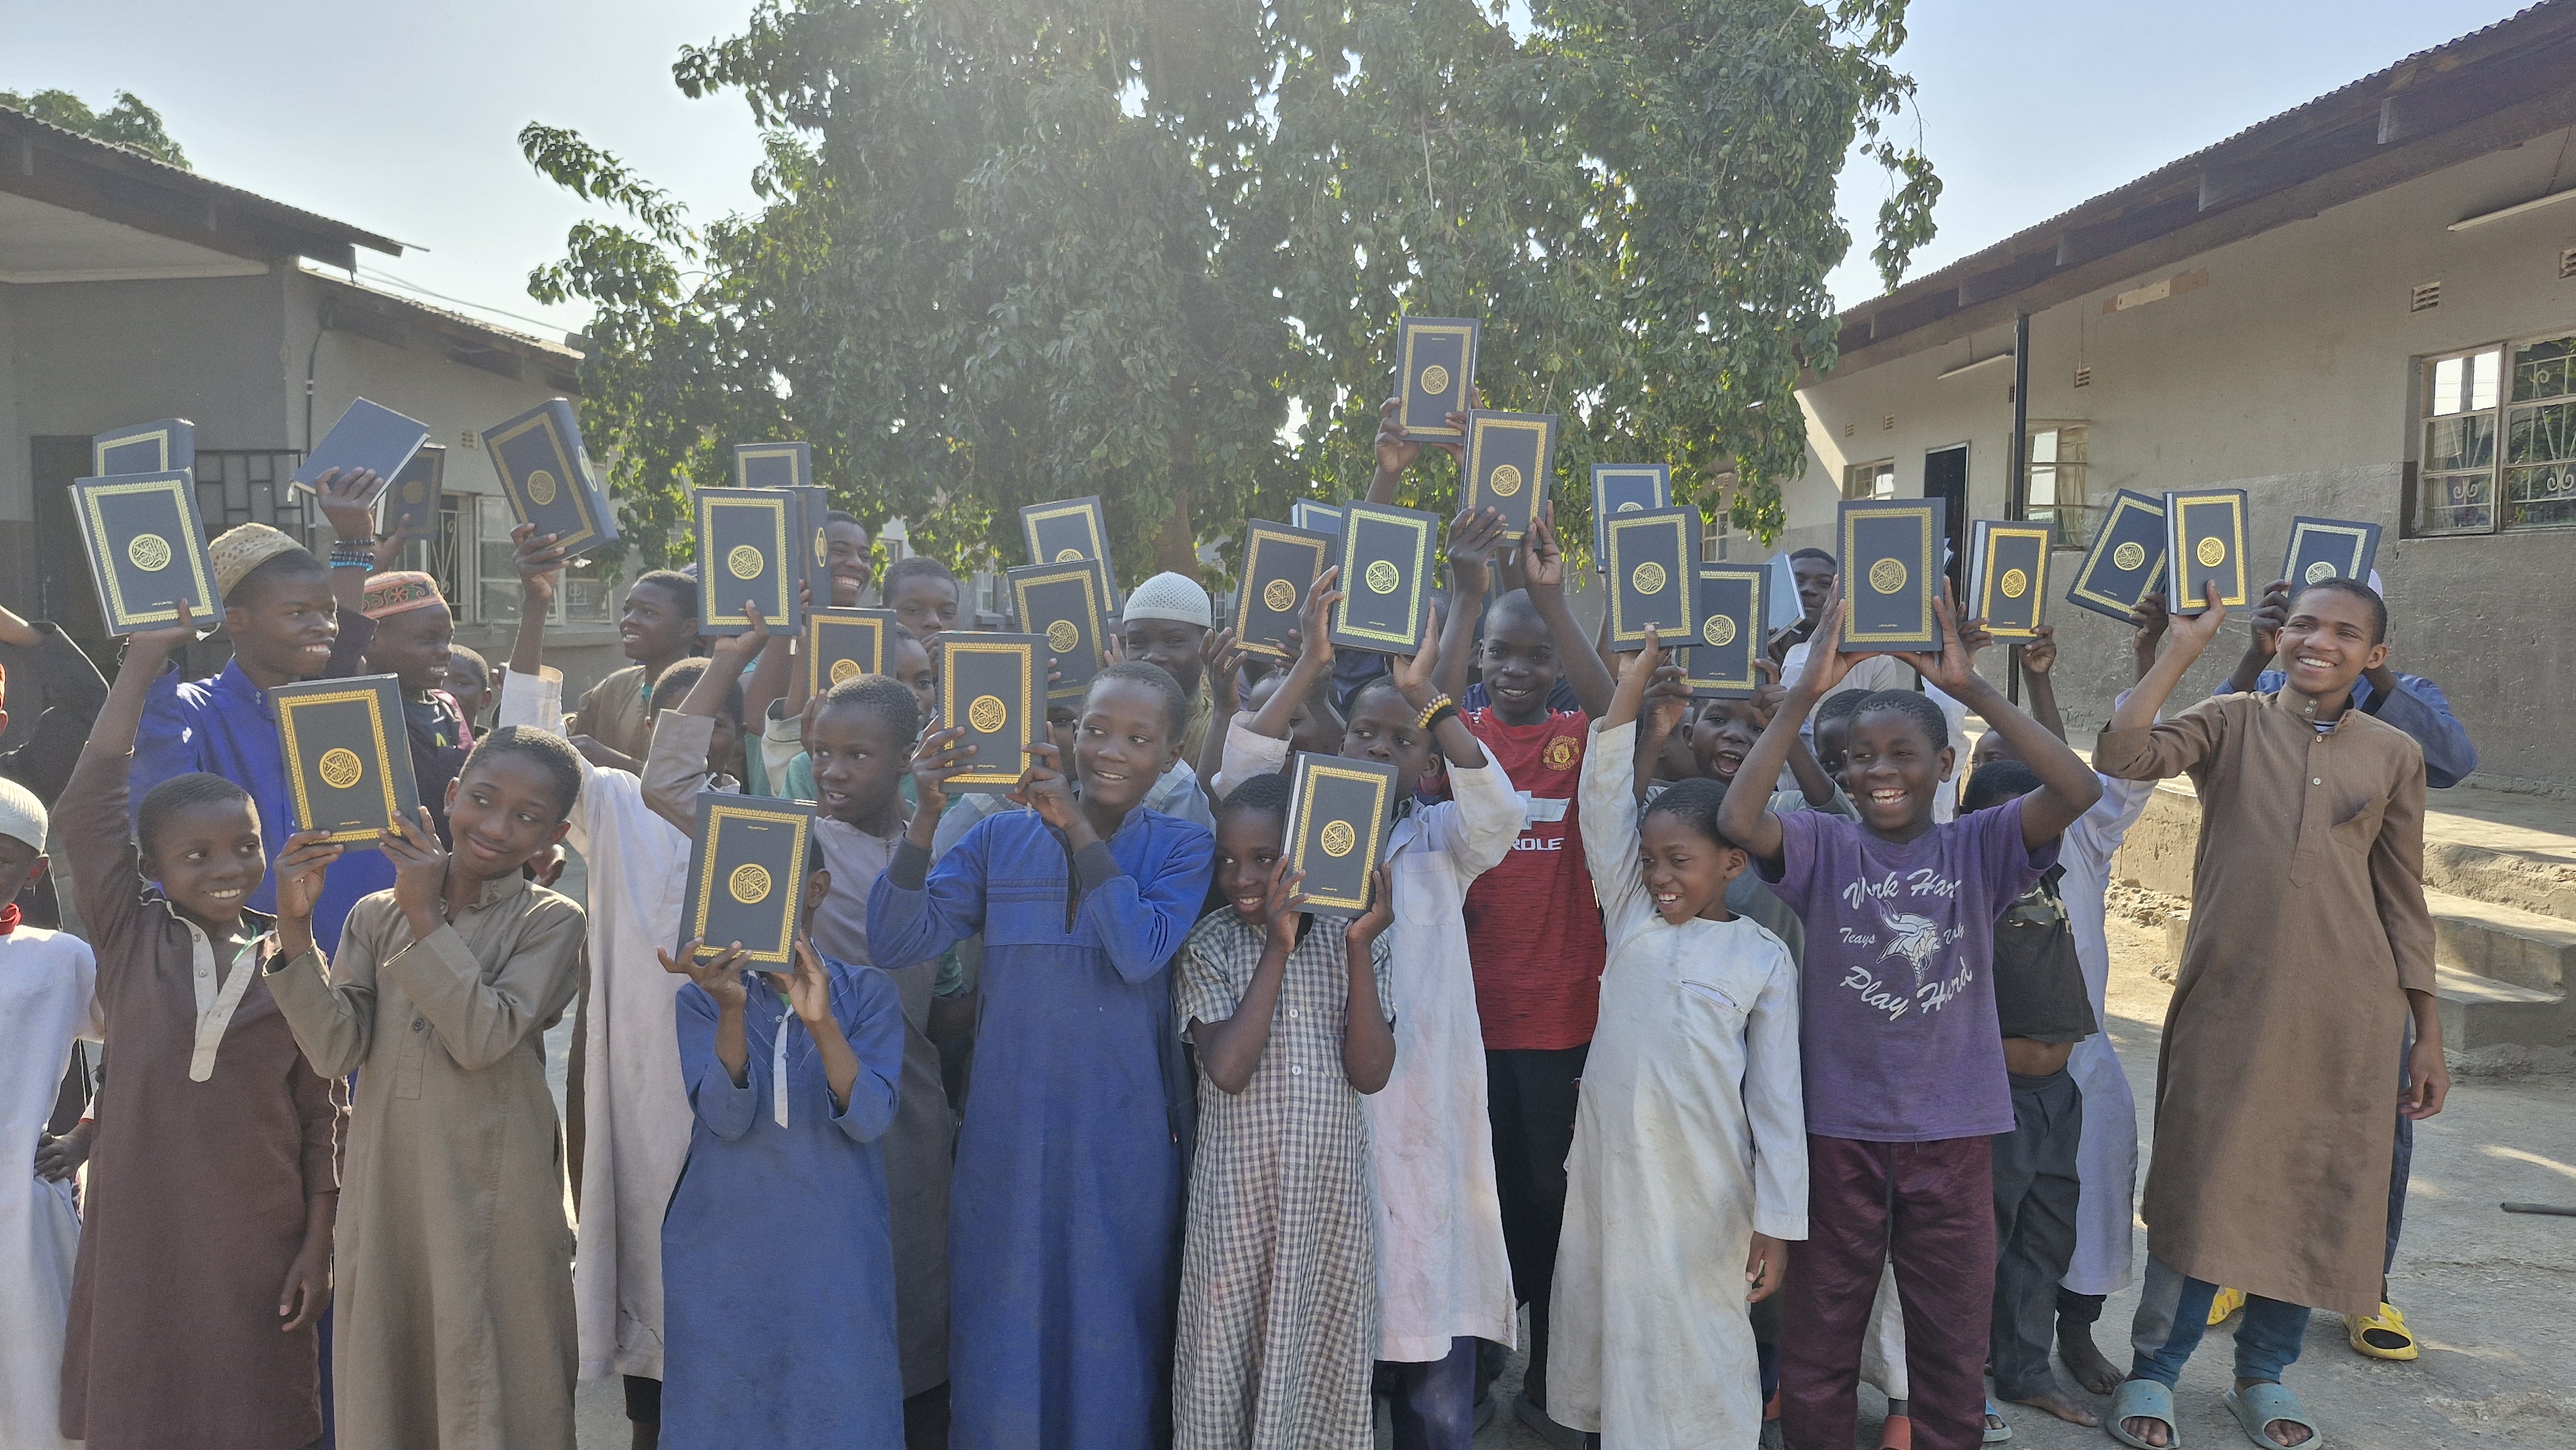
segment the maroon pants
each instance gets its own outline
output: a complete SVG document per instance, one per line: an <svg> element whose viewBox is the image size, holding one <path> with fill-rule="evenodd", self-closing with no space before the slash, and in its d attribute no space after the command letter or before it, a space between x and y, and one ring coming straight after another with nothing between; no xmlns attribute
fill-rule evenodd
<svg viewBox="0 0 2576 1450"><path fill-rule="evenodd" d="M1918 1450L1971 1450L1983 1443L1983 1380L1996 1261L1990 1138L1976 1137L1913 1143L1869 1142L1809 1135L1809 1239L1794 1246L1784 1291L1780 1393L1784 1436L1789 1450L1849 1450L1857 1436L1857 1382L1863 1342L1884 1263L1892 1259L1903 1314L1914 1443Z"/></svg>

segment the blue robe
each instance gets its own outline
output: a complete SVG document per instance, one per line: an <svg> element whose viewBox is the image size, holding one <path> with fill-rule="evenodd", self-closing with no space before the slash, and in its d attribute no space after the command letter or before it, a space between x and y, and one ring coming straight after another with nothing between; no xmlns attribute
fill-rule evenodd
<svg viewBox="0 0 2576 1450"><path fill-rule="evenodd" d="M694 1117L690 1150L663 1225L665 1370L660 1443L672 1450L728 1450L737 1446L783 1447L900 1446L903 1418L887 1188L878 1140L894 1119L904 1046L904 1020L895 983L885 973L824 958L835 1016L860 1065L847 1110L836 1112L815 1041L765 977L746 971L747 1084L737 1088L716 1054L717 1004L695 983L682 987L676 999L678 1051ZM788 1126L775 1123L773 1050L785 1030Z"/></svg>
<svg viewBox="0 0 2576 1450"><path fill-rule="evenodd" d="M952 1450L1136 1450L1166 1435L1189 1091L1174 1024L1168 966L1197 918L1212 874L1213 838L1206 828L1139 807L1108 842L1088 847L1069 869L1064 846L1031 810L985 817L932 869L927 852L906 842L873 890L868 913L871 947L881 965L922 962L979 930L985 939L974 1078L957 1147L950 1216Z"/></svg>

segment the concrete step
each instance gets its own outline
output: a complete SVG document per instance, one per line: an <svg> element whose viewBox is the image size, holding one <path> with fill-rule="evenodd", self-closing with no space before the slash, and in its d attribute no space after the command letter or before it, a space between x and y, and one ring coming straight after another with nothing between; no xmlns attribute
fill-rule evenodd
<svg viewBox="0 0 2576 1450"><path fill-rule="evenodd" d="M2443 1021L2444 1047L2452 1053L2505 1044L2555 1047L2576 1043L2576 1017L2571 1017L2564 993L2541 991L2445 967L2437 969L2436 996Z"/></svg>
<svg viewBox="0 0 2576 1450"><path fill-rule="evenodd" d="M2429 889L2425 898L2436 929L2436 957L2438 965L2517 986L2548 992L2562 992L2576 976L2576 923L2556 916Z"/></svg>

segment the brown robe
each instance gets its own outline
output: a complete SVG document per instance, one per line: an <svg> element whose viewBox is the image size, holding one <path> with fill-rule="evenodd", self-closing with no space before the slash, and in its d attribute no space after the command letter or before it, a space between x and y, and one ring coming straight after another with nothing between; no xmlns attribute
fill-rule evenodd
<svg viewBox="0 0 2576 1450"><path fill-rule="evenodd" d="M2410 1007L2405 992L2434 989L2434 936L2421 889L2425 772L2420 746L2403 732L2353 708L2320 734L2287 693L2220 695L2150 728L2101 733L2093 764L2106 775L2138 781L2189 773L2202 803L2189 936L2161 1042L2153 1154L2143 1207L2150 1255L2191 1277L2289 1303L2347 1313L2369 1313L2381 1299L2399 1055Z"/></svg>
<svg viewBox="0 0 2576 1450"><path fill-rule="evenodd" d="M648 678L643 664L632 664L604 676L580 697L577 713L564 721L567 735L582 734L640 763L645 759L651 740Z"/></svg>
<svg viewBox="0 0 2576 1450"><path fill-rule="evenodd" d="M358 1450L574 1450L573 1393L577 1356L561 1131L547 1082L542 1036L574 998L585 963L585 916L575 903L514 874L487 884L472 906L418 944L391 891L366 896L350 912L327 986L318 954L288 960L267 980L309 1061L334 1079L360 1069L338 1227L334 1378L337 1441Z"/></svg>
<svg viewBox="0 0 2576 1450"><path fill-rule="evenodd" d="M246 985L204 1082L189 1078L197 1028L196 933L142 879L127 810L129 751L84 754L54 812L82 918L98 958L97 988L111 1059L94 1113L98 1121L62 1371L61 1433L99 1450L295 1450L322 1435L316 1332L280 1333L279 1295L304 1238L308 1197L336 1192L335 1153L342 1112L336 1083L310 1070L262 979ZM254 971L276 948L269 936L234 971ZM226 955L217 944L217 982L228 981Z"/></svg>

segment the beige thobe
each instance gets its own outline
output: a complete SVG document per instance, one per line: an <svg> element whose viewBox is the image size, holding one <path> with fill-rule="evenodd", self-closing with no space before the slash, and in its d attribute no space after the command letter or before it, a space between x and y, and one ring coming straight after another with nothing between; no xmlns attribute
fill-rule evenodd
<svg viewBox="0 0 2576 1450"><path fill-rule="evenodd" d="M2425 773L2420 746L2400 730L2351 708L2320 733L2288 693L2216 696L2152 727L2100 734L2094 765L2112 778L2143 780L2189 773L2202 802L2189 937L2162 1036L2153 1153L2143 1207L2151 1256L2192 1277L2281 1301L2346 1313L2368 1313L2380 1303L2399 1053L2408 1014L2407 992L2434 989L2434 938L2421 887Z"/></svg>
<svg viewBox="0 0 2576 1450"><path fill-rule="evenodd" d="M471 907L417 945L391 891L372 894L351 909L328 985L318 953L295 957L267 981L314 1070L333 1080L361 1071L347 1145L337 1237L333 1388L338 1442L371 1450L572 1450L576 1342L561 1130L546 1078L542 1036L573 1000L584 971L584 915L576 903L514 875L487 884Z"/></svg>

